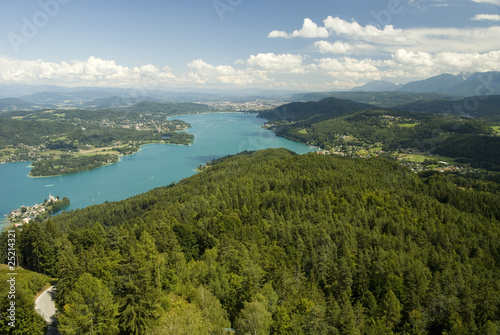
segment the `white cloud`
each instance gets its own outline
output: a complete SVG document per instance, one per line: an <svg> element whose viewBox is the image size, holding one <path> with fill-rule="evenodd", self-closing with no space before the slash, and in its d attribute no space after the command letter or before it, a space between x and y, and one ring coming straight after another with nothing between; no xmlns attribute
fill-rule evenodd
<svg viewBox="0 0 500 335"><path fill-rule="evenodd" d="M377 63L370 59L357 60L353 58L345 57L340 59L334 58L324 58L316 60L318 64L318 68L338 80L354 80L366 79L373 80L380 79L381 74L378 68L374 65Z"/></svg>
<svg viewBox="0 0 500 335"><path fill-rule="evenodd" d="M275 30L268 34L268 38L288 38L292 37L288 33L284 31L279 31Z"/></svg>
<svg viewBox="0 0 500 335"><path fill-rule="evenodd" d="M292 37L296 37L317 38L325 38L329 36L328 30L323 27L318 27L318 25L308 18L307 17L304 21L302 29L298 30L296 30L292 33Z"/></svg>
<svg viewBox="0 0 500 335"><path fill-rule="evenodd" d="M215 66L207 63L201 59L197 59L187 64L193 70L185 75L183 80L185 83L204 84L223 84L244 85L248 85L270 81L265 71L253 70L254 69L239 70L227 65L223 65Z"/></svg>
<svg viewBox="0 0 500 335"><path fill-rule="evenodd" d="M392 59L383 62L381 65L387 67L387 73L394 73L394 76L402 76L413 77L417 76L424 77L428 77L444 73L457 73L465 71L476 72L482 72L499 70L500 58L500 51L493 51L485 53L468 53L442 52L434 54L423 52L415 52L401 49L392 55Z"/></svg>
<svg viewBox="0 0 500 335"><path fill-rule="evenodd" d="M280 37L283 38L301 37L308 38L325 38L329 36L328 30L324 27L320 27L309 18L305 18L303 23L303 27L299 30L294 30L293 33L289 34L283 31L278 31L276 30L271 32L267 37L274 38Z"/></svg>
<svg viewBox="0 0 500 335"><path fill-rule="evenodd" d="M347 57L339 58L324 58L315 60L319 70L337 80L345 82L354 81L366 81L386 79L419 79L426 78L444 73L453 73L457 74L464 71L477 72L482 72L499 70L500 58L500 51L493 51L485 53L465 53L443 52L434 54L420 51L409 51L404 49L400 49L391 55L391 59L381 60L376 60L368 58L363 59L359 59Z"/></svg>
<svg viewBox="0 0 500 335"><path fill-rule="evenodd" d="M487 20L492 21L500 21L500 15L490 14L476 14L472 19L472 20L477 21Z"/></svg>
<svg viewBox="0 0 500 335"><path fill-rule="evenodd" d="M150 64L132 68L116 64L114 60L104 60L95 57L91 57L85 61L64 62L58 63L39 60L32 61L22 60L16 60L0 57L0 81L10 82L49 83L55 82L64 85L95 86L138 86L151 85L151 82L162 83L167 83L175 80L175 76L167 66L160 70L155 66Z"/></svg>
<svg viewBox="0 0 500 335"><path fill-rule="evenodd" d="M485 28L421 28L409 29L405 31L414 42L404 47L412 51L439 52L469 52L473 50L477 52L487 52L499 49L498 36L500 36L500 26L494 26ZM396 51L395 49L391 49L390 52Z"/></svg>
<svg viewBox="0 0 500 335"><path fill-rule="evenodd" d="M500 6L500 0L472 0L473 2L480 3L486 3L493 4L499 6Z"/></svg>
<svg viewBox="0 0 500 335"><path fill-rule="evenodd" d="M342 42L343 41L337 41L333 44L326 41L316 41L314 45L318 48L321 53L326 53L343 54L347 54L352 48L350 44Z"/></svg>
<svg viewBox="0 0 500 335"><path fill-rule="evenodd" d="M422 52L417 52L407 51L404 49L399 49L396 53L392 55L392 60L397 64L407 66L409 67L414 66L421 66L428 67L433 65L433 58L430 53Z"/></svg>
<svg viewBox="0 0 500 335"><path fill-rule="evenodd" d="M251 67L261 68L266 70L270 72L285 73L303 74L311 71L315 67L310 65L303 65L304 56L300 55L288 54L283 54L277 55L273 53L260 53L256 55L251 55L247 61L247 64Z"/></svg>
<svg viewBox="0 0 500 335"><path fill-rule="evenodd" d="M358 54L362 51L369 51L372 53L376 51L375 45L364 43L360 43L352 44L340 41L336 41L335 43L331 43L323 40L324 41L319 41L315 42L314 46L318 49L318 51L322 53L345 54Z"/></svg>
<svg viewBox="0 0 500 335"><path fill-rule="evenodd" d="M408 36L402 29L394 29L394 26L388 25L381 29L371 25L367 25L364 27L355 21L351 22L348 22L337 17L328 16L328 18L324 20L324 24L327 29L339 36L344 35L344 36L356 39L360 39L367 42L373 42L381 44L399 44L408 42Z"/></svg>

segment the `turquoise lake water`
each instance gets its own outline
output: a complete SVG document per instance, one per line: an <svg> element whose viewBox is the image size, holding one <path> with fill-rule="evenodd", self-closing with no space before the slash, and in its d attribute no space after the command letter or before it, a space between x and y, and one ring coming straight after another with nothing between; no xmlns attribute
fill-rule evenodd
<svg viewBox="0 0 500 335"><path fill-rule="evenodd" d="M32 178L28 176L31 162L0 164L0 220L13 209L40 203L50 195L70 198L72 204L65 210L71 210L105 202L121 200L157 187L167 185L195 174L196 167L213 159L247 150L255 150L284 147L300 154L312 151L308 146L278 137L271 131L261 128L265 120L256 118L256 114L226 113L177 116L173 118L188 122L193 126L187 131L195 135L195 142L189 146L162 144L152 144L143 146L139 152L130 156L122 157L118 163L89 171L68 175L54 177Z"/></svg>

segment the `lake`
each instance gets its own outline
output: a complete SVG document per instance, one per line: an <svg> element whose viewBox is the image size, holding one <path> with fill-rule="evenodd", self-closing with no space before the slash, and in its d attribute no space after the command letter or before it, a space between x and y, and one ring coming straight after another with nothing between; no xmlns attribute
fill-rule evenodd
<svg viewBox="0 0 500 335"><path fill-rule="evenodd" d="M210 160L246 150L259 150L269 148L286 148L300 154L312 151L308 146L276 136L273 132L262 128L265 120L256 118L256 114L230 113L214 113L171 117L188 122L193 126L187 131L195 135L195 142L189 146L162 144L151 144L143 146L140 151L133 155L122 157L118 163L101 167L90 171L55 177L33 178L28 176L31 162L0 164L0 183L1 187L0 204L0 219L14 209L43 202L50 195L70 198L72 204L65 210L71 210L109 201L118 201L147 191L156 187L163 186L190 176L196 173L195 169ZM0 227L6 226L4 221Z"/></svg>

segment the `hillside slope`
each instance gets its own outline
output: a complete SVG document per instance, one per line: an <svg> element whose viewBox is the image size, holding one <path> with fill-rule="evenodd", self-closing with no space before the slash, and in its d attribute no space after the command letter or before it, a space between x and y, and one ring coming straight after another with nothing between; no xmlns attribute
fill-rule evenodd
<svg viewBox="0 0 500 335"><path fill-rule="evenodd" d="M200 173L168 187L159 188L127 200L95 206L58 216L48 223L24 226L19 243L24 246L23 260L58 275L59 329L85 331L91 327L99 333L178 334L220 333L230 325L242 334L254 331L265 334L389 334L405 332L411 334L439 334L444 333L492 334L500 325L500 190L497 184L475 181L453 176L433 175L423 180L398 164L381 159L361 160L308 154L300 156L283 149L242 154L219 160ZM29 251L35 244L40 252L35 257Z"/></svg>
<svg viewBox="0 0 500 335"><path fill-rule="evenodd" d="M258 116L272 121L286 121L303 120L313 118L318 121L345 115L357 111L373 108L374 106L368 104L360 103L349 100L333 98L326 98L318 102L311 101L309 102L296 102L283 105L274 109L275 110L261 112Z"/></svg>

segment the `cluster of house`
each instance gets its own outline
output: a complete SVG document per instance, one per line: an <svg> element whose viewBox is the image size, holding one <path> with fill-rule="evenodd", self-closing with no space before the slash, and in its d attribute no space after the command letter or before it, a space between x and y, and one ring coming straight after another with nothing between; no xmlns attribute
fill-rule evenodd
<svg viewBox="0 0 500 335"><path fill-rule="evenodd" d="M24 206L18 209L11 211L8 217L9 222L13 223L15 227L18 227L29 222L34 219L38 216L46 212L47 208L46 208L48 204L52 204L60 200L50 194L49 193L49 198L45 202L41 204L36 204L30 207Z"/></svg>

